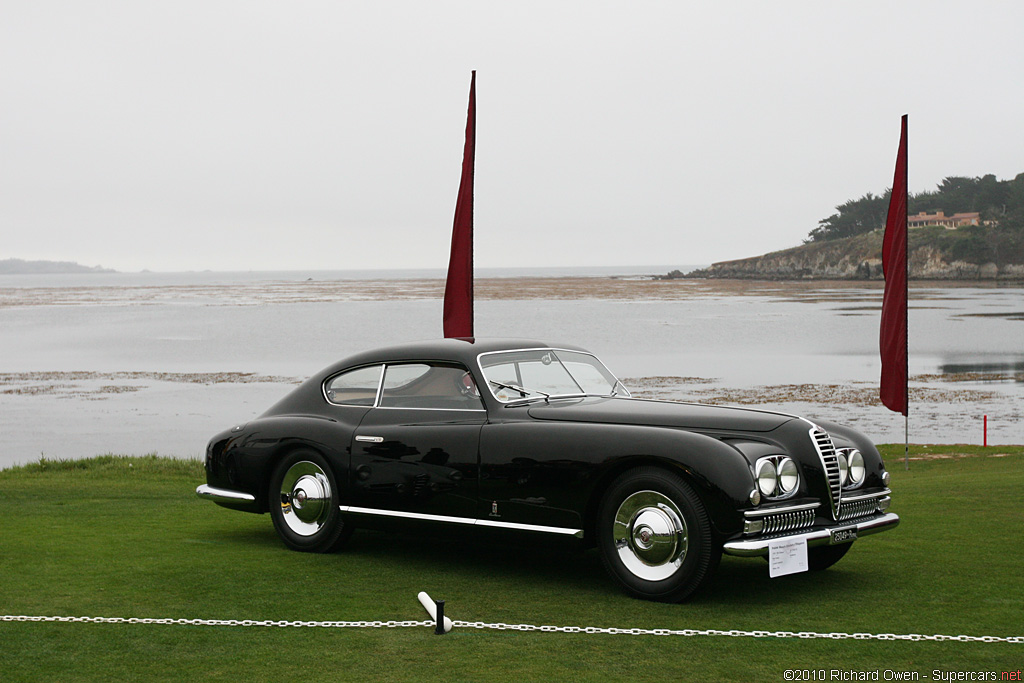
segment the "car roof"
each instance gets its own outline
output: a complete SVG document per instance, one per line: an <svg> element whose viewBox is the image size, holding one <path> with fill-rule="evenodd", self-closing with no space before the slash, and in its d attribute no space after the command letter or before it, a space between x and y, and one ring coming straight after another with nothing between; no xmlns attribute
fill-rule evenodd
<svg viewBox="0 0 1024 683"><path fill-rule="evenodd" d="M469 367L475 366L475 360L480 354L508 350L543 348L559 348L590 353L577 345L551 344L541 341L526 339L445 338L441 339L408 343L369 350L347 357L326 369L326 374L332 374L346 368L375 363L411 360L425 360L457 362Z"/></svg>

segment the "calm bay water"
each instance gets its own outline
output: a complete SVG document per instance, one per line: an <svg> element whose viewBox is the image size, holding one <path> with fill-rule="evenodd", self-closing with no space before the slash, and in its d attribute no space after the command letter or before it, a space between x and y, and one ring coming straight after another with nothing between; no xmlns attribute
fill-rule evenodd
<svg viewBox="0 0 1024 683"><path fill-rule="evenodd" d="M259 414L301 379L348 354L382 345L441 336L442 271L331 273L199 273L0 277L0 467L45 457L72 458L111 452L199 457L212 433ZM641 396L759 405L852 424L878 441L903 441L904 419L877 405L873 398L880 369L877 346L881 290L878 284L651 282L630 277L668 271L670 267L478 271L477 332L480 337L519 337L581 344L596 353ZM992 443L1024 443L1024 287L913 285L910 319L911 369L916 400L911 405L910 435L914 442L981 443L981 415L989 414Z"/></svg>

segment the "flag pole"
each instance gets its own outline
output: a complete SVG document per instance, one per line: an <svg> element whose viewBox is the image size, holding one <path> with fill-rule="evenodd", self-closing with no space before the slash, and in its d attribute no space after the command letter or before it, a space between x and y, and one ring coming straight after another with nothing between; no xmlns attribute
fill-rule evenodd
<svg viewBox="0 0 1024 683"><path fill-rule="evenodd" d="M903 140L905 158L903 168L903 188L905 192L903 218L905 223L903 232L904 246L903 252L905 256L903 266L905 270L904 279L904 330L905 344L904 360L905 364L904 375L905 384L904 393L906 403L905 416L905 471L909 471L909 329L909 225L907 219L909 211L909 156L908 152L909 142L907 119L907 115L903 115L901 122L901 133Z"/></svg>
<svg viewBox="0 0 1024 683"><path fill-rule="evenodd" d="M907 115L901 118L901 134L882 247L882 266L885 283L883 295L880 335L881 374L879 394L882 403L889 409L905 415L905 468L909 470L909 353L908 330L909 288L909 247L907 211L908 206Z"/></svg>
<svg viewBox="0 0 1024 683"><path fill-rule="evenodd" d="M909 416L905 416L905 471L909 471Z"/></svg>

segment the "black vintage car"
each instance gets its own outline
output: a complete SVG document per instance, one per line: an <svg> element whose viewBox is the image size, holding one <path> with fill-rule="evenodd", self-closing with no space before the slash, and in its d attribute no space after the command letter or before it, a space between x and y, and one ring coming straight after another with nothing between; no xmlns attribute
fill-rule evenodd
<svg viewBox="0 0 1024 683"><path fill-rule="evenodd" d="M609 574L631 595L652 600L680 601L708 582L722 554L769 557L778 573L824 569L841 559L856 538L895 527L900 518L889 512L889 475L873 443L852 429L767 411L635 399L596 357L581 348L530 341L448 339L381 349L355 355L316 374L257 419L214 436L206 451L207 482L196 493L225 507L257 513L269 512L284 544L298 551L327 552L343 544L356 526L374 528L426 522L578 538L597 547Z"/></svg>

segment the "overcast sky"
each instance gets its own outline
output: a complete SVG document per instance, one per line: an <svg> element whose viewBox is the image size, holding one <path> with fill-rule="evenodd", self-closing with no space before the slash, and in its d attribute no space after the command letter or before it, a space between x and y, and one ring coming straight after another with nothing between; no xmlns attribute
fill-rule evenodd
<svg viewBox="0 0 1024 683"><path fill-rule="evenodd" d="M1024 169L1024 2L965 2L445 2L93 1L0 0L0 258L71 260L123 270L445 268L459 179L470 71L477 69L476 263L479 267L696 264L749 256L796 245L839 203L891 185L901 114L909 113L910 191L931 189L948 175L1013 177Z"/></svg>

